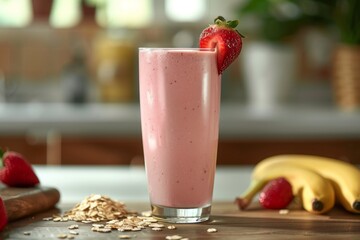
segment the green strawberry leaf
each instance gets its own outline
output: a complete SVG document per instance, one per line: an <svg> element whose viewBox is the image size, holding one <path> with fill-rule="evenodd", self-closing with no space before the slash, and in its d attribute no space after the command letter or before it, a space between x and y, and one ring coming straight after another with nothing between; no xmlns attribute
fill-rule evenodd
<svg viewBox="0 0 360 240"><path fill-rule="evenodd" d="M227 25L232 28L236 28L238 26L239 22L238 20L234 20L230 21L227 21Z"/></svg>
<svg viewBox="0 0 360 240"><path fill-rule="evenodd" d="M4 152L1 148L0 151L0 168L4 167L3 160L3 156L5 152L5 150Z"/></svg>

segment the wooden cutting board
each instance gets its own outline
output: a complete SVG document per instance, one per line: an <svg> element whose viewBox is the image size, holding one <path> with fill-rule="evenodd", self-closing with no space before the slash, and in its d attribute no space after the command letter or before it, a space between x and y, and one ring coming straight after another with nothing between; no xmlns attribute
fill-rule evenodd
<svg viewBox="0 0 360 240"><path fill-rule="evenodd" d="M58 203L60 199L60 193L57 189L50 187L46 187L40 186L32 188L13 188L7 187L0 185L0 195L4 202L5 207L7 212L8 221L12 221L40 212L47 210L54 207Z"/></svg>

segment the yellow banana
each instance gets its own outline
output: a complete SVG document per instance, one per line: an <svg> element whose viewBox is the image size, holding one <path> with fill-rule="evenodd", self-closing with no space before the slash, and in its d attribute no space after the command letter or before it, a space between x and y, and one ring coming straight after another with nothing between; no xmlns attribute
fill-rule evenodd
<svg viewBox="0 0 360 240"><path fill-rule="evenodd" d="M300 166L317 172L327 179L329 179L332 184L335 191L336 198L342 205L348 211L356 213L360 213L360 170L355 166L349 163L335 159L317 156L309 155L277 155L263 160L263 167L266 168L266 165L271 165L275 163L282 164L282 163L291 164L295 166Z"/></svg>
<svg viewBox="0 0 360 240"><path fill-rule="evenodd" d="M324 213L333 208L335 201L335 197L334 190L329 181L314 171L305 168L284 163L279 164L277 163L263 165L261 161L255 167L252 174L252 180L248 189L240 196L235 200L241 209L245 209L251 201L254 196L264 187L267 182L275 178L284 177L289 181L293 188L294 195L300 195L304 209L312 213L319 214Z"/></svg>

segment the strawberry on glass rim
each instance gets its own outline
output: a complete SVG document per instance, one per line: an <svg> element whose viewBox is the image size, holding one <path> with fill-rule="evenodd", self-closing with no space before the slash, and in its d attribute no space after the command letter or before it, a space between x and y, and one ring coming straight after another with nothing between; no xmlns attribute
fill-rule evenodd
<svg viewBox="0 0 360 240"><path fill-rule="evenodd" d="M203 30L200 36L199 42L200 48L215 48L217 51L217 64L219 75L239 56L242 48L242 40L243 36L235 29L238 24L238 20L227 21L224 17L220 16L215 19L213 24Z"/></svg>

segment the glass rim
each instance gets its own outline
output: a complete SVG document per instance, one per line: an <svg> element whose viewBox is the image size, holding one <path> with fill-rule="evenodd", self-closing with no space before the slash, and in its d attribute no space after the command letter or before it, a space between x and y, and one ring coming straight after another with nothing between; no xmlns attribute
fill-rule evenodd
<svg viewBox="0 0 360 240"><path fill-rule="evenodd" d="M187 47L182 48L180 47L172 47L174 48L168 47L139 47L138 50L141 51L208 51L215 52L216 50L216 48L207 48L193 47L195 48Z"/></svg>

